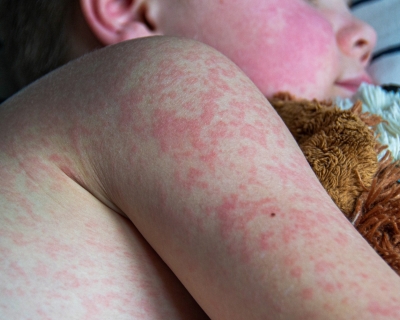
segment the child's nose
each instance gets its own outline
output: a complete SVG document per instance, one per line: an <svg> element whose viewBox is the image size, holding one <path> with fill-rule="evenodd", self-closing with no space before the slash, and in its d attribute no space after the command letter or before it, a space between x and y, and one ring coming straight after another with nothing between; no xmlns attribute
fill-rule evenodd
<svg viewBox="0 0 400 320"><path fill-rule="evenodd" d="M343 53L348 56L358 59L365 67L369 62L374 46L375 48L377 36L375 30L369 25L358 19L353 17L352 19L345 24L342 28L338 30L337 37L338 44Z"/></svg>

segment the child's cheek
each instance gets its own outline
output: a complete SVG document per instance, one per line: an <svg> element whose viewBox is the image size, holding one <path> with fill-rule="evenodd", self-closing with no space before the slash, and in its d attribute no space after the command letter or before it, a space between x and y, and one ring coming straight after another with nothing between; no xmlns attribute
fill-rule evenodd
<svg viewBox="0 0 400 320"><path fill-rule="evenodd" d="M241 54L238 63L246 74L254 81L264 94L268 96L279 91L289 91L297 95L310 98L326 98L336 78L336 70L338 61L335 34L330 23L321 16L317 11L310 7L299 6L299 10L289 10L285 8L275 9L277 15L280 19L280 23L273 19L269 23L261 25L256 34L250 35L258 40L253 45L247 46L248 50L246 55ZM286 1L282 1L282 6L287 5Z"/></svg>

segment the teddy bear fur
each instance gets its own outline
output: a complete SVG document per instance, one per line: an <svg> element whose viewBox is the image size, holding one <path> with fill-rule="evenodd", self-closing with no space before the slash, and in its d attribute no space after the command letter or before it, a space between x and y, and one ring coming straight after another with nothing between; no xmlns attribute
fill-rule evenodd
<svg viewBox="0 0 400 320"><path fill-rule="evenodd" d="M400 168L398 163L394 162L389 150L379 162L377 155L386 147L379 144L372 128L381 122L380 117L361 112L361 103L357 102L350 110L340 110L332 102L301 100L296 99L288 93L279 93L269 100L292 134L321 183L336 204L350 221L383 259L400 275L400 185L398 181L400 177Z"/></svg>

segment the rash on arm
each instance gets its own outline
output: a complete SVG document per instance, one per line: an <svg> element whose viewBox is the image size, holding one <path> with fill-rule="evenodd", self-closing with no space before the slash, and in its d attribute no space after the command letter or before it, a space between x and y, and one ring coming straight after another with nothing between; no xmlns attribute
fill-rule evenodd
<svg viewBox="0 0 400 320"><path fill-rule="evenodd" d="M286 318L347 319L358 316L364 319L392 319L400 317L399 299L400 281L359 235L332 202L319 183L287 129L265 98L244 74L221 54L196 42L166 38L154 38L125 43L98 52L69 67L70 75L79 76L80 81L53 81L52 86L61 92L58 99L62 101L71 92L76 92L68 98L74 109L63 114L71 125L62 134L68 137L70 150L80 159L74 174L98 199L127 215L147 241L167 264L212 319L270 319ZM92 81L94 73L96 77L95 89Z"/></svg>

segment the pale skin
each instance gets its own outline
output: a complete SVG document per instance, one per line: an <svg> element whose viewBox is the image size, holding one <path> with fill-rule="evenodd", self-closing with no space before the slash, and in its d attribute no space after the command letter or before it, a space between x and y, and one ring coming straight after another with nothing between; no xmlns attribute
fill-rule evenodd
<svg viewBox="0 0 400 320"><path fill-rule="evenodd" d="M250 74L245 74L225 56L200 43L176 38L155 37L125 43L91 54L42 79L5 103L0 110L0 209L0 312L6 319L45 318L110 319L335 319L396 319L400 317L399 278L367 244L332 202L312 172L298 147L266 99L267 89L252 76L251 65L240 65L233 55L229 57ZM341 72L328 75L331 80L309 79L328 95L347 90L335 84ZM352 72L362 75L367 51L364 42L353 57ZM340 63L348 64L350 58L331 49L320 52ZM293 0L300 9L320 20L319 12ZM217 48L228 56L229 46ZM232 0L239 12L241 2ZM212 7L205 5L204 18Z"/></svg>

